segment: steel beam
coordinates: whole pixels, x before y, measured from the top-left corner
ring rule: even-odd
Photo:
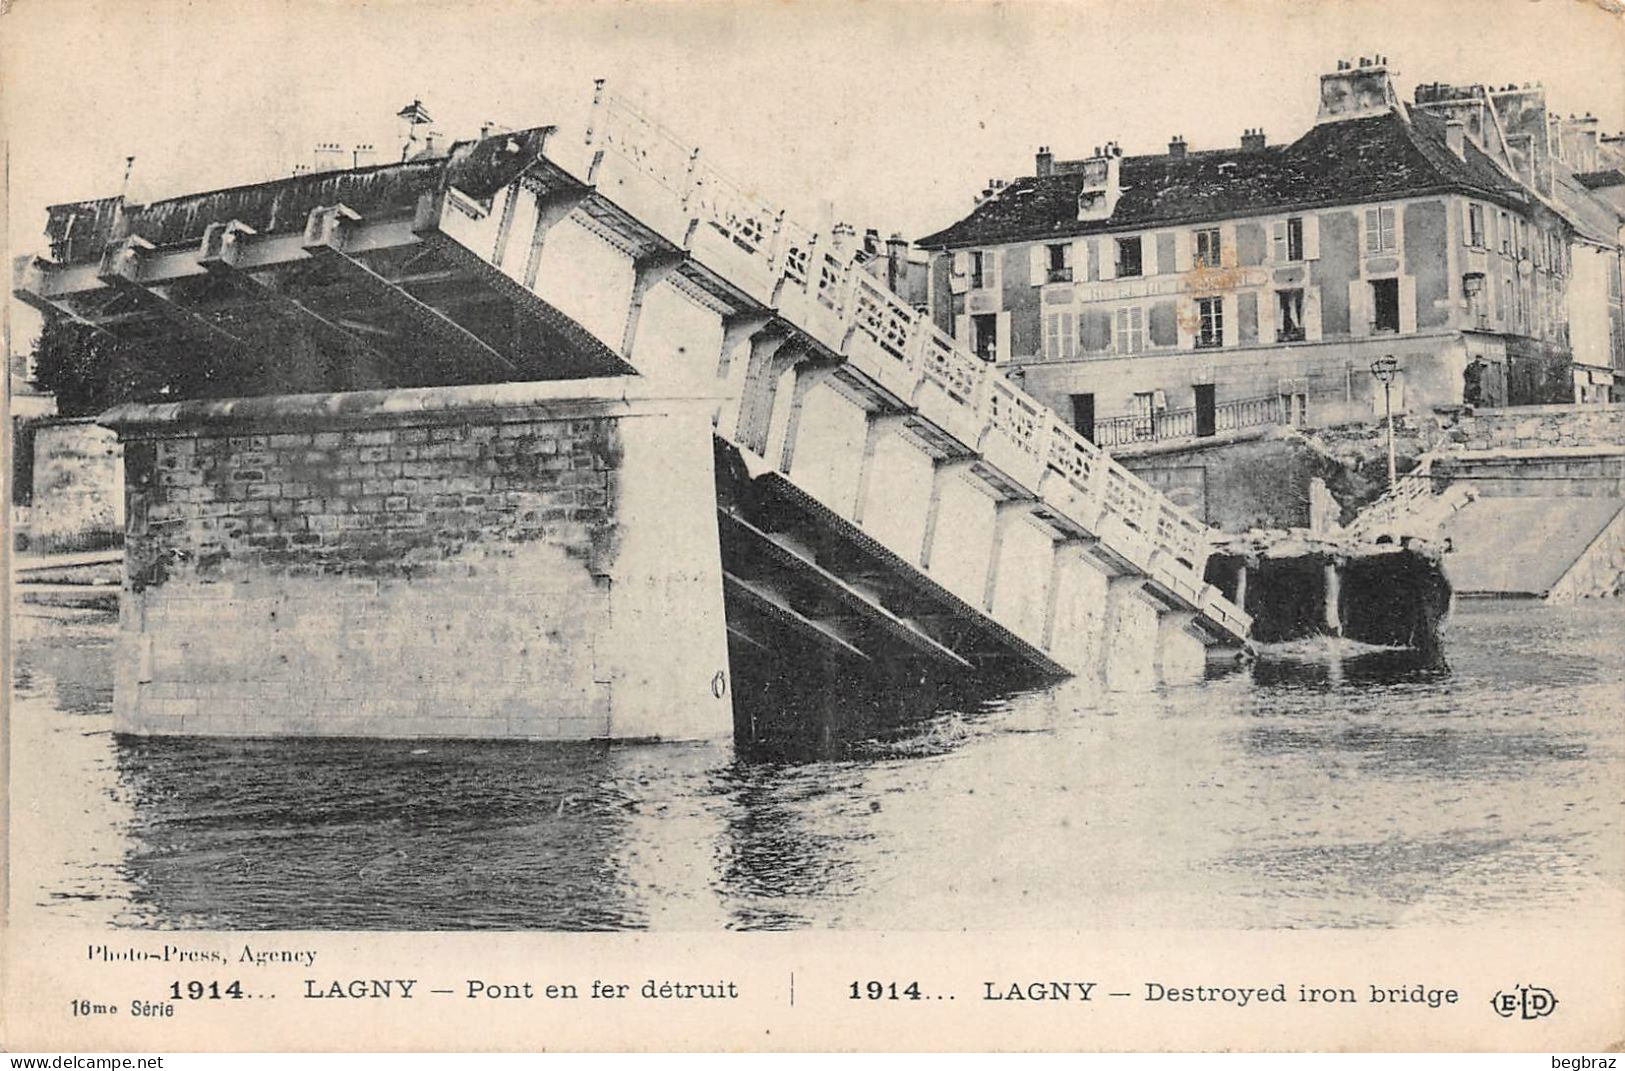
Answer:
[[[415,325],[461,352],[508,372],[517,372],[509,358],[440,311],[426,304],[392,283],[352,255],[348,232],[349,224],[361,220],[357,213],[342,204],[314,209],[309,215],[303,239],[303,248],[309,255],[337,268],[347,279],[394,306],[412,319]]]

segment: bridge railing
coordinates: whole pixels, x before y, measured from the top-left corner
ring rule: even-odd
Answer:
[[[1096,443],[1107,448],[1157,442],[1190,439],[1289,422],[1278,394],[1217,403],[1214,408],[1212,428],[1201,429],[1196,408],[1163,409],[1137,414],[1100,418],[1095,421],[1093,438]]]
[[[615,152],[680,198],[695,220],[720,232],[771,277],[778,312],[907,401],[921,383],[932,383],[964,411],[965,423],[985,434],[995,430],[1035,460],[1042,471],[1056,472],[1066,480],[1068,503],[1051,503],[1091,530],[1109,513],[1200,579],[1208,553],[1205,527],[1077,432],[1050,409],[890,292],[821,234],[803,226],[698,159],[697,150],[683,150],[681,141],[638,109],[609,93],[599,84],[587,137],[590,146]]]

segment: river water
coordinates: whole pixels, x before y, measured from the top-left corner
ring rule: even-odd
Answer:
[[[745,761],[724,745],[552,745],[426,742],[139,740],[111,734],[112,622],[104,615],[66,611],[14,618],[16,691],[11,720],[13,913],[27,924],[241,929],[682,929],[834,927],[896,929],[1242,928],[1615,923],[1625,903],[1625,607],[1610,602],[1563,607],[1508,603],[1462,604],[1448,627],[1445,665],[1423,666],[1392,652],[1341,659],[1313,646],[1186,689],[1097,700],[1070,684],[943,713],[803,761]]]

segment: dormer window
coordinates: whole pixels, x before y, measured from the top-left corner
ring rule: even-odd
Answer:
[[[1078,195],[1078,220],[1083,221],[1109,218],[1115,208],[1120,190],[1120,166],[1121,152],[1116,145],[1108,143],[1103,150],[1097,149],[1095,154],[1082,162],[1080,169],[1082,180]]]

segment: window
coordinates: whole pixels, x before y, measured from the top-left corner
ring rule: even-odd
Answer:
[[[973,352],[984,361],[992,364],[997,358],[997,316],[993,314],[978,314],[972,316],[972,340]]]
[[[1475,248],[1486,248],[1484,209],[1483,205],[1476,203],[1470,203],[1468,207],[1468,227],[1467,244]]]
[[[1371,291],[1373,320],[1371,325],[1373,332],[1397,332],[1399,328],[1399,320],[1398,279],[1391,278],[1371,281]]]
[[[1463,277],[1463,292],[1467,307],[1469,325],[1483,329],[1489,327],[1489,317],[1485,293],[1485,276],[1480,273],[1469,273]]]
[[[1199,330],[1196,339],[1196,347],[1201,348],[1221,347],[1223,340],[1223,318],[1222,299],[1217,297],[1198,299]]]
[[[1500,211],[1498,217],[1499,251],[1503,254],[1510,254],[1512,247],[1511,218],[1506,211]]]
[[[1274,224],[1274,254],[1276,262],[1296,262],[1304,259],[1303,246],[1303,218],[1295,217]]]
[[[1366,242],[1365,247],[1367,253],[1390,252],[1396,250],[1395,223],[1395,210],[1390,207],[1376,207],[1365,209]]]
[[[984,289],[990,284],[991,262],[991,254],[978,251],[974,251],[969,254],[970,262],[970,284],[973,289]]]
[[[1136,439],[1154,438],[1157,412],[1156,399],[1157,392],[1136,392],[1133,397],[1133,432]]]
[[[1072,281],[1071,248],[1070,243],[1048,244],[1046,250],[1047,281],[1051,283]]]
[[[1221,263],[1221,233],[1219,228],[1210,228],[1195,231],[1194,256],[1195,264],[1199,267],[1218,267]]]
[[[1048,313],[1045,318],[1044,352],[1047,359],[1068,359],[1076,356],[1076,316],[1069,310]]]
[[[1115,334],[1116,352],[1123,354],[1141,353],[1145,348],[1143,308],[1137,306],[1117,309],[1115,316]]]
[[[1133,277],[1142,275],[1142,258],[1141,237],[1135,236],[1128,238],[1117,238],[1116,243],[1116,276],[1121,277]]]
[[[1303,317],[1304,293],[1303,289],[1286,289],[1277,291],[1277,317],[1276,340],[1280,342],[1304,341],[1305,337]]]
[[[1529,254],[1528,248],[1527,225],[1525,219],[1518,217],[1515,224],[1517,248],[1520,259],[1527,259]]]

